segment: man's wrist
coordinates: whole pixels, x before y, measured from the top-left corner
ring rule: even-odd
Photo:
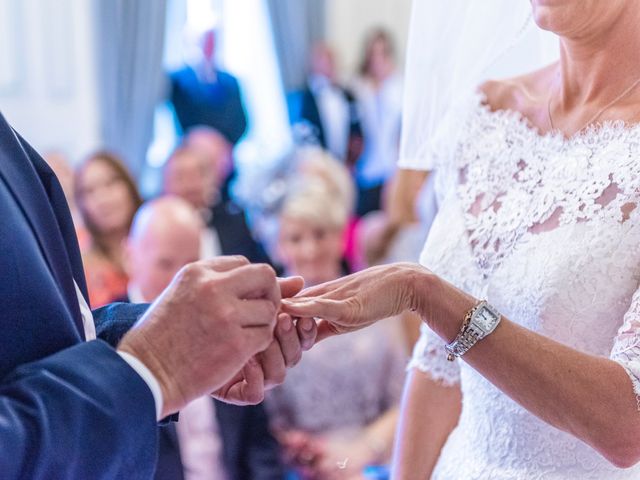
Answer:
[[[140,376],[147,385],[153,395],[156,412],[156,418],[159,422],[163,417],[164,400],[160,384],[155,376],[147,366],[135,356],[127,352],[121,350],[117,350],[117,354]]]

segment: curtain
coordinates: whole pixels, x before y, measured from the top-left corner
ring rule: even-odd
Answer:
[[[303,88],[306,82],[306,78],[310,48],[315,42],[325,39],[325,0],[268,0],[271,22],[284,89],[288,92]]]
[[[140,173],[144,164],[148,145],[152,137],[154,109],[163,94],[165,83],[162,61],[163,56],[166,8],[166,0],[94,0],[94,13],[96,24],[95,49],[100,128],[103,146],[121,155],[135,176]]]

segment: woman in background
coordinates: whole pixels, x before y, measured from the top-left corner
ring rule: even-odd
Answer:
[[[305,355],[296,369],[291,370],[285,383],[272,391],[267,400],[275,431],[284,448],[287,461],[305,479],[361,478],[364,466],[388,463],[390,458],[406,361],[400,333],[389,323],[381,323],[374,328],[317,345]],[[303,189],[293,191],[285,201],[280,214],[279,250],[287,275],[302,275],[309,286],[339,278],[346,273],[342,261],[344,235],[349,209],[331,189],[316,177],[305,182]]]
[[[363,135],[363,151],[356,164],[356,178],[358,186],[358,198],[357,215],[362,216],[371,211],[380,210],[382,188],[395,172],[399,149],[402,102],[402,79],[396,68],[395,49],[390,35],[385,30],[379,29],[372,32],[366,42],[360,72],[360,78],[356,81],[353,89],[356,97]]]
[[[86,159],[76,171],[75,182],[75,194],[77,206],[91,238],[88,247],[83,250],[83,259],[91,304],[94,308],[125,296],[128,279],[123,264],[123,242],[127,235],[134,215],[142,201],[133,179],[120,159],[108,152],[97,152]]]

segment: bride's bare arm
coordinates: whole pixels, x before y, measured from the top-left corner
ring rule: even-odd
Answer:
[[[461,405],[461,393],[458,385],[448,386],[433,380],[426,374],[416,369],[412,369],[408,375],[401,410],[401,414],[396,436],[392,475],[393,479],[414,480],[423,480],[430,477],[445,442],[458,421]]]
[[[495,331],[471,348],[462,358],[486,378],[525,408],[546,422],[579,438],[591,446],[618,467],[630,467],[640,461],[640,415],[631,379],[622,365],[613,360],[580,352],[522,327],[504,318]],[[475,299],[433,275],[427,274],[418,289],[422,303],[420,310],[430,327],[447,342],[456,337],[464,314],[477,303]]]

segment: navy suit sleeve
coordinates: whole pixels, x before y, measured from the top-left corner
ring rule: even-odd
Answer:
[[[270,431],[268,419],[264,406],[261,404],[255,406],[245,407],[249,413],[249,437],[247,453],[247,462],[251,472],[250,478],[257,480],[279,480],[285,478],[285,474],[281,458],[280,446]]]
[[[151,393],[145,383],[111,347],[99,340],[73,346],[39,361],[22,365],[0,381],[0,470],[2,479],[139,479],[150,478],[155,468],[157,436],[154,401]]]
[[[97,337],[102,340],[108,343],[115,348],[123,337],[145,313],[149,306],[148,304],[114,303],[95,310],[94,309],[93,314]]]
[[[148,304],[113,303],[104,307],[94,310],[93,314],[97,338],[106,342],[114,348],[116,348],[122,338],[135,324],[144,314],[150,305]],[[174,422],[178,421],[179,416],[177,413],[162,419],[158,424],[165,425],[169,422]]]

